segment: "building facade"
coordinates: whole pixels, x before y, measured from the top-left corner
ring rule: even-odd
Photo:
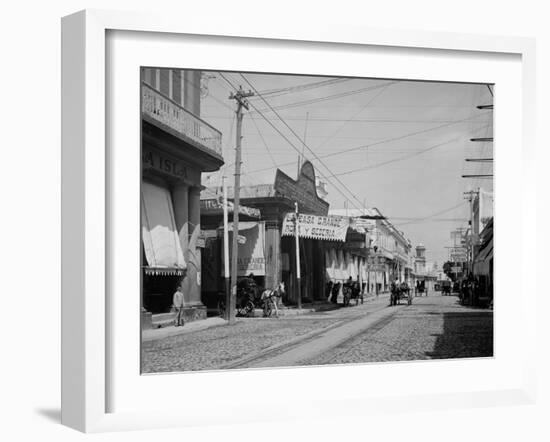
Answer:
[[[142,309],[144,326],[155,320],[154,315],[169,315],[173,294],[184,276],[186,280],[184,317],[188,320],[206,318],[206,309],[201,300],[201,285],[200,210],[201,174],[218,170],[223,164],[221,145],[222,135],[218,130],[200,118],[200,86],[201,72],[166,69],[146,69],[142,70],[141,94],[142,136],[141,154],[142,160],[141,215],[143,256],[142,257]]]
[[[239,234],[247,239],[239,247],[239,277],[253,272],[259,285],[268,288],[275,288],[279,282],[285,282],[287,291],[283,301],[291,305],[297,303],[298,283],[295,237],[284,233],[283,228],[288,225],[288,215],[295,213],[295,203],[298,203],[299,216],[311,216],[327,217],[330,204],[318,195],[314,168],[311,163],[306,161],[302,166],[297,179],[293,179],[278,169],[273,184],[245,186],[240,189],[240,202],[243,206],[260,210],[261,219],[256,219],[240,212],[240,225]],[[204,266],[210,268],[209,275],[219,275],[216,283],[203,293],[203,299],[210,305],[214,305],[214,299],[223,287],[221,280],[223,269],[222,263],[223,247],[221,236],[222,220],[222,208],[218,201],[222,193],[222,188],[208,188],[202,192],[202,221],[204,229],[210,232],[218,231],[217,239],[207,242],[209,261],[203,261]],[[325,300],[325,251],[328,243],[335,244],[335,241],[328,241],[305,235],[299,238],[300,248],[300,279],[302,302]],[[246,245],[251,241],[263,241],[262,246],[251,248]],[[262,233],[251,235],[254,224],[261,225]],[[228,201],[233,201],[233,187],[228,187]]]

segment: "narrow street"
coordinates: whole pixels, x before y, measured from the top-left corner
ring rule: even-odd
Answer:
[[[471,308],[459,305],[457,296],[442,296],[437,293],[426,297],[416,297],[412,305],[388,306],[388,297],[383,295],[364,304],[327,312],[277,318],[239,318],[235,326],[219,326],[199,331],[143,343],[143,373],[179,371],[334,364],[475,357],[490,357],[493,353],[493,310]]]

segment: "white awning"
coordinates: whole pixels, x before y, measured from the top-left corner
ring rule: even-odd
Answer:
[[[141,197],[142,238],[146,258],[148,266],[156,269],[169,268],[184,269],[186,265],[175,223],[171,196],[169,191],[165,188],[150,183],[142,182]]]
[[[240,222],[239,220],[238,229],[239,232],[249,230],[258,227],[259,223],[260,222]],[[233,223],[229,221],[228,226],[228,231],[231,232],[233,231]],[[219,228],[223,230],[223,225]]]
[[[238,244],[237,271],[237,276],[245,276],[252,273],[257,276],[265,276],[265,266],[266,262],[265,257],[265,222],[239,222],[239,236],[244,237],[244,242]],[[230,224],[229,235],[229,257],[231,260],[232,250],[232,239],[233,233],[232,224]],[[221,269],[223,269],[223,254],[222,257],[222,264]]]

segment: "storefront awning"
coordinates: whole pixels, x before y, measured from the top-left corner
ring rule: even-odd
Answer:
[[[474,274],[479,275],[490,275],[490,271],[491,261],[493,258],[493,240],[491,239],[483,249],[479,253],[474,262]]]
[[[240,222],[239,220],[238,226],[238,230],[239,232],[248,230],[253,229],[258,227],[260,223],[258,222]],[[233,223],[229,221],[228,227],[228,231],[231,232],[233,231]],[[223,229],[223,226],[221,226],[220,229]]]
[[[163,269],[173,271],[179,269],[185,269],[186,265],[175,223],[171,197],[169,190],[165,188],[151,183],[143,182],[141,192],[141,212],[142,234],[143,246],[148,267],[159,270]]]
[[[265,242],[265,222],[239,222],[239,236],[243,239],[238,244],[237,271],[237,276],[245,276],[251,273],[257,276],[264,276],[266,271],[265,264],[266,262],[264,250]],[[232,246],[233,224],[228,225],[229,235],[229,256],[231,260]],[[222,264],[221,269],[225,268]]]
[[[165,268],[145,267],[144,270],[145,274],[149,276],[183,276],[185,269],[177,268]]]

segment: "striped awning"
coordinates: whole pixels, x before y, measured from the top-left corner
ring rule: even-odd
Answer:
[[[186,265],[175,222],[171,196],[169,190],[163,187],[143,181],[141,191],[141,212],[142,238],[145,255],[148,267],[156,269],[185,269]]]

